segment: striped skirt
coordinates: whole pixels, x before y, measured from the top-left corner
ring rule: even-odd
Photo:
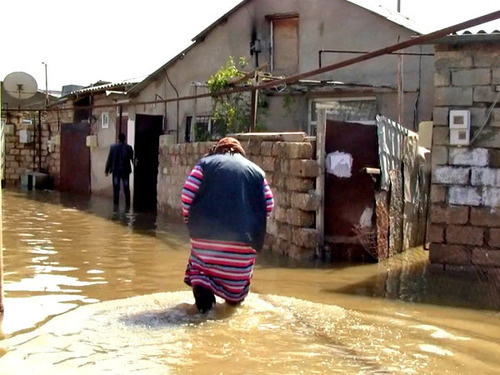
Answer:
[[[216,295],[227,301],[236,303],[242,301],[248,294],[255,261],[257,253],[251,246],[243,243],[197,239],[191,238],[191,253],[185,274],[184,281],[187,285],[192,286],[200,285],[210,290]]]

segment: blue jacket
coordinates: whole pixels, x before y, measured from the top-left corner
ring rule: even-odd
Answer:
[[[239,154],[218,154],[202,158],[199,163],[203,170],[203,177],[199,190],[190,207],[188,227],[191,237],[196,238],[240,242],[252,245],[255,250],[260,251],[263,246],[267,223],[266,200],[264,192],[264,182],[265,174],[262,169],[255,164]]]

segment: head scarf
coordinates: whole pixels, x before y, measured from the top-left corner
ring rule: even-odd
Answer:
[[[241,144],[237,139],[230,137],[225,137],[218,141],[218,142],[212,149],[210,153],[211,155],[216,154],[224,154],[228,153],[233,154],[238,153],[244,156],[247,156]]]

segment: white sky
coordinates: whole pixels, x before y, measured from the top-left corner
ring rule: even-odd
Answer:
[[[79,1],[57,0],[5,0],[0,2],[0,81],[12,71],[24,71],[37,79],[39,90],[45,90],[45,68],[42,62],[46,62],[48,69],[48,85],[50,90],[60,90],[63,85],[76,84],[86,86],[99,80],[117,82],[130,79],[142,80],[188,46],[193,37],[241,1],[239,0],[84,0]],[[500,0],[401,0],[401,12],[416,21],[429,32],[498,10]],[[356,0],[360,2],[380,4],[389,9],[396,10],[397,0]],[[500,19],[485,27],[489,30],[500,29]]]

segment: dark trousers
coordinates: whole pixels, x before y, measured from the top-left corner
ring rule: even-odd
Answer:
[[[129,177],[129,173],[122,173],[116,172],[118,173],[113,173],[113,199],[114,205],[118,206],[119,202],[120,185],[122,182],[125,198],[126,208],[130,207],[130,196]]]

